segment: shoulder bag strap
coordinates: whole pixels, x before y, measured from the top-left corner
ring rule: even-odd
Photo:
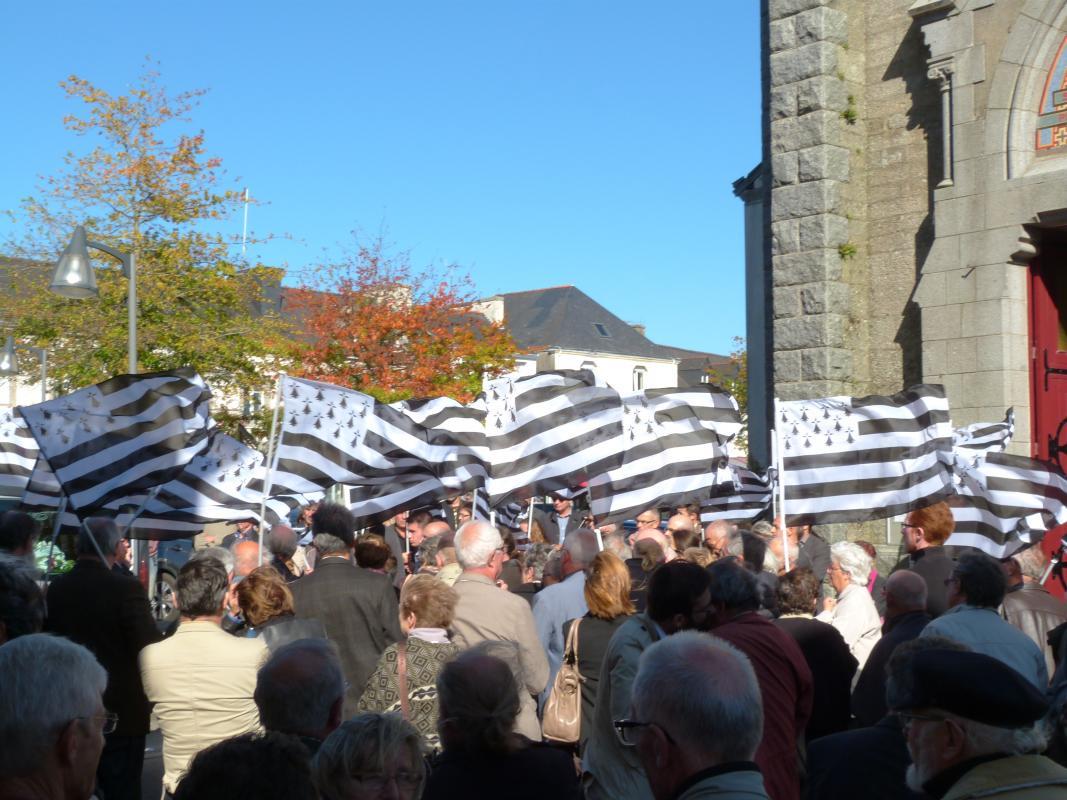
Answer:
[[[578,634],[579,626],[582,620],[581,618],[576,618],[572,623],[568,635],[566,646],[565,661],[576,665],[578,661]]]
[[[404,719],[410,721],[410,713],[407,683],[406,643],[402,641],[397,644],[398,666],[398,689],[400,696],[401,712]]]

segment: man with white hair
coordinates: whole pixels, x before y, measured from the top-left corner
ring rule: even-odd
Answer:
[[[726,548],[726,544],[729,537],[732,532],[736,531],[736,525],[724,520],[716,520],[708,524],[705,528],[704,535],[705,547],[717,558],[721,558],[727,555]]]
[[[93,795],[97,764],[104,745],[104,735],[114,729],[115,717],[104,708],[103,697],[108,675],[89,650],[60,637],[44,634],[30,634],[0,645],[0,743],[0,797],[11,800],[86,800]]]
[[[108,737],[98,767],[98,783],[108,800],[135,800],[140,797],[140,776],[142,771],[146,736],[149,730],[150,706],[144,691],[138,666],[138,655],[142,649],[160,639],[144,588],[136,578],[112,570],[123,537],[114,520],[95,516],[87,520],[78,534],[76,545],[77,560],[70,572],[56,577],[48,589],[45,630],[65,637],[88,648],[108,673],[108,683],[103,697],[106,707],[119,716],[116,728]]]
[[[838,596],[824,601],[824,611],[815,618],[828,623],[841,633],[862,670],[871,652],[881,636],[881,621],[873,600],[866,588],[872,565],[871,559],[860,546],[850,542],[837,542],[830,548],[831,562],[828,573],[830,581]]]
[[[889,706],[902,723],[912,763],[906,774],[908,788],[934,798],[1049,798],[1067,795],[1067,770],[1040,754],[1047,743],[1041,722],[1049,706],[1044,693],[1021,674],[998,659],[982,653],[932,649],[914,650],[908,644],[899,648],[889,663],[887,691]]]
[[[692,800],[716,796],[740,798],[768,798],[761,773],[753,758],[762,736],[763,710],[759,684],[748,658],[726,641],[695,632],[681,632],[655,643],[642,653],[632,691],[631,718],[615,722],[621,740],[635,747],[643,765],[655,800]]]
[[[497,586],[501,571],[507,555],[502,538],[496,529],[485,521],[473,520],[460,527],[455,542],[457,559],[463,571],[453,586],[458,596],[452,628],[455,642],[462,648],[468,648],[480,642],[497,640],[514,642],[518,647],[519,685],[526,687],[522,694],[522,706],[516,724],[516,732],[540,742],[541,732],[533,697],[539,695],[548,684],[549,664],[538,637],[537,630],[529,604],[521,597]]]
[[[561,565],[562,582],[547,587],[533,597],[533,615],[539,639],[547,655],[550,669],[549,680],[550,686],[562,663],[564,647],[563,626],[567,621],[582,617],[589,611],[584,593],[586,572],[598,552],[595,534],[592,530],[581,528],[566,537],[562,546]]]

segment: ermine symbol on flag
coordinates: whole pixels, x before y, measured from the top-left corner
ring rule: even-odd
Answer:
[[[800,451],[805,454],[841,452],[849,449],[858,439],[858,428],[850,408],[827,398],[800,405],[795,404],[782,407],[780,418],[784,451]]]

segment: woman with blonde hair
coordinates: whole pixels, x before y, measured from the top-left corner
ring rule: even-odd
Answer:
[[[617,629],[636,610],[631,598],[631,579],[626,564],[611,551],[600,551],[593,560],[589,569],[584,590],[588,611],[584,617],[566,623],[564,627],[565,642],[572,625],[578,625],[577,640],[577,658],[579,671],[583,679],[581,690],[582,715],[579,742],[579,754],[583,754],[592,730],[601,665],[609,642]]]
[[[401,628],[407,638],[386,648],[375,671],[367,681],[358,705],[359,712],[398,712],[417,729],[428,751],[440,750],[440,742],[437,730],[438,700],[435,682],[443,666],[457,655],[459,647],[451,642],[449,630],[452,624],[458,597],[454,589],[430,574],[417,574],[407,579],[401,590],[399,608]]]
[[[262,637],[268,649],[272,651],[289,642],[307,638],[326,638],[325,630],[321,622],[315,619],[299,619],[295,617],[293,596],[285,580],[277,570],[269,566],[260,566],[254,570],[237,585],[236,592],[239,607],[252,637]]]

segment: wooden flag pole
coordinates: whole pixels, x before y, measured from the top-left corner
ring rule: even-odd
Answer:
[[[785,496],[784,451],[779,433],[780,403],[779,398],[774,397],[774,417],[776,424],[773,430],[773,448],[776,462],[778,503],[777,508],[781,526],[781,531],[783,550],[783,569],[788,572],[790,568],[789,543],[787,532],[787,522]]]
[[[258,553],[259,565],[262,566],[263,560],[263,546],[264,530],[267,524],[265,514],[266,502],[272,487],[273,475],[280,445],[281,434],[278,434],[278,448],[275,447],[275,435],[277,431],[279,413],[283,400],[282,384],[287,373],[279,372],[277,379],[275,401],[272,416],[272,424],[268,440],[267,469],[264,478],[260,510],[260,521],[258,533]]]

